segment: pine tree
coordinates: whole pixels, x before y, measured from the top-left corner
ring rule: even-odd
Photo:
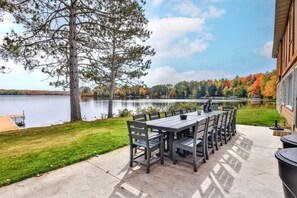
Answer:
[[[145,46],[144,43],[150,36],[151,32],[146,29],[148,21],[145,17],[142,6],[146,3],[142,1],[139,2],[134,0],[124,0],[120,1],[106,0],[102,5],[104,10],[110,14],[104,17],[99,18],[101,24],[105,24],[105,27],[101,31],[102,36],[101,40],[98,40],[96,44],[102,47],[97,55],[97,60],[92,61],[93,67],[86,72],[85,73],[87,77],[93,80],[98,84],[101,84],[107,86],[109,90],[109,94],[108,117],[112,117],[112,104],[114,93],[116,87],[125,84],[140,84],[140,77],[146,75],[146,70],[150,67],[151,61],[145,58],[148,56],[153,56],[155,53],[153,49],[149,46]]]

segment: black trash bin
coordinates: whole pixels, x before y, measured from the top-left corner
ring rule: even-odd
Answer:
[[[282,180],[283,184],[283,187],[285,198],[296,198],[297,196],[297,148],[288,148],[277,151],[274,156],[278,159],[279,175]]]
[[[289,135],[281,137],[281,139],[280,139],[283,143],[283,148],[286,148],[297,147],[297,135]]]

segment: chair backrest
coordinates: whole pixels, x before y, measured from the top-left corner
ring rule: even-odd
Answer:
[[[165,117],[170,117],[174,115],[173,112],[174,111],[169,111],[171,110],[165,112]]]
[[[221,116],[220,114],[219,114],[215,116],[215,123],[214,126],[216,130],[219,122],[219,120]]]
[[[225,124],[230,125],[231,125],[233,118],[233,116],[234,110],[229,110],[227,111],[228,113],[226,121],[227,119],[227,123]]]
[[[220,114],[218,118],[217,125],[217,129],[220,130],[225,123],[223,122],[226,122],[226,119],[228,112],[224,112]]]
[[[134,142],[139,140],[144,141],[145,141],[147,145],[149,143],[148,140],[148,129],[146,123],[144,123],[137,121],[127,121],[129,135],[129,139],[131,146],[133,143]]]
[[[215,125],[215,120],[216,122],[215,117],[217,116],[213,115],[211,116],[210,116],[208,121],[207,128],[207,132],[210,132],[208,133],[213,132]]]
[[[236,123],[237,108],[232,106],[226,106],[224,107],[223,108],[224,111],[228,111],[233,110],[232,115],[232,121],[234,126]]]
[[[196,143],[196,141],[202,137],[206,137],[207,135],[207,126],[209,118],[204,118],[201,120],[196,122],[194,137],[194,146]],[[206,139],[208,138],[203,138]]]
[[[184,108],[182,108],[181,111],[182,114],[188,113],[188,109]]]
[[[189,112],[195,112],[196,110],[196,108],[195,107],[191,107],[189,110],[191,111]]]
[[[160,113],[161,112],[153,112],[149,113],[149,119],[152,120],[160,119],[161,118]]]
[[[233,114],[233,120],[236,121],[237,109],[238,108],[235,108]]]
[[[132,117],[134,121],[144,122],[148,120],[147,119],[146,114],[136,114],[138,115],[133,115]]]
[[[182,110],[180,109],[175,109],[177,110],[173,110],[173,114],[175,115],[179,115],[182,114]]]

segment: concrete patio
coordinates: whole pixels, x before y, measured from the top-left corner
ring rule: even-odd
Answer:
[[[177,165],[173,165],[171,160],[165,158],[164,166],[157,164],[152,166],[150,174],[146,174],[144,168],[139,166],[132,168],[129,167],[129,147],[122,148],[110,153],[97,157],[54,171],[47,173],[40,177],[35,177],[4,187],[0,188],[0,197],[6,198],[15,197],[100,197],[215,197],[264,197],[275,198],[283,197],[282,184],[278,174],[278,166],[274,154],[277,149],[282,147],[279,137],[272,135],[272,131],[265,127],[257,127],[237,125],[238,133],[228,144],[223,146],[220,150],[211,155],[207,163],[201,165],[195,173],[190,165],[182,163],[177,163]]]

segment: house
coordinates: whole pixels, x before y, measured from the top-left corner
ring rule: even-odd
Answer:
[[[274,35],[272,54],[272,58],[277,58],[276,80],[277,90],[277,109],[286,119],[291,128],[295,130],[297,123],[296,99],[297,95],[297,16],[297,0],[276,0],[275,14]]]

